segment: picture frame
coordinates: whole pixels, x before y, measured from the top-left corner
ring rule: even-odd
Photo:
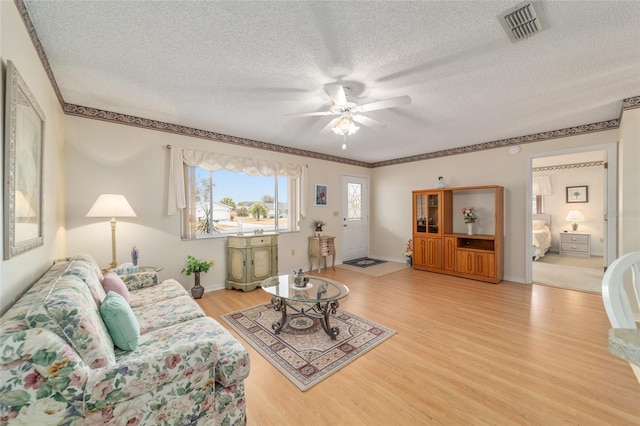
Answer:
[[[7,61],[5,113],[4,176],[4,233],[3,256],[5,260],[43,245],[43,156],[45,121],[45,115],[12,61]]]
[[[315,205],[318,206],[327,206],[328,200],[328,186],[323,184],[316,184],[314,193],[315,195]]]
[[[567,186],[566,189],[566,203],[588,203],[588,186]]]

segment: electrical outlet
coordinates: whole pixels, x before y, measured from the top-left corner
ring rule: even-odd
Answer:
[[[295,255],[295,249],[291,249],[291,254],[292,256]]]
[[[334,211],[333,214],[334,217],[338,217],[339,216],[339,212],[338,211]]]

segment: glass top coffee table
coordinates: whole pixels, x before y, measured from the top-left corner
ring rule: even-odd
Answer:
[[[319,319],[324,330],[334,341],[341,330],[337,327],[330,327],[330,315],[335,314],[339,305],[339,301],[348,295],[349,289],[344,285],[335,281],[315,276],[307,276],[308,280],[303,286],[297,286],[292,275],[281,275],[266,279],[261,284],[262,289],[272,295],[271,301],[275,311],[281,311],[281,319],[272,324],[275,334],[279,334],[288,324],[293,316],[301,314],[314,319]]]

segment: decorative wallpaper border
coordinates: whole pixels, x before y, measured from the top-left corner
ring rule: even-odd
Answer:
[[[569,164],[549,166],[531,168],[533,172],[550,171],[557,170],[574,169],[590,167],[601,167],[605,164],[604,161],[594,161],[590,162],[576,163]]]
[[[515,145],[519,145],[547,140],[584,134],[614,129],[618,128],[620,124],[619,118],[607,121],[544,132],[500,140],[444,150],[386,161],[372,163],[372,167],[378,167],[442,157],[504,147]]]
[[[65,114],[170,133],[210,140],[217,142],[233,144],[283,153],[369,168],[373,168],[431,159],[504,147],[603,131],[619,128],[620,124],[620,118],[600,122],[528,135],[488,142],[378,162],[370,163],[295,148],[198,129],[99,109],[66,103],[60,91],[49,63],[38,37],[23,0],[14,0],[29,33],[31,39]],[[624,110],[640,108],[640,95],[623,99],[620,117]]]
[[[244,146],[300,156],[319,159],[365,167],[371,167],[370,163],[317,153],[312,151],[298,149],[270,143],[223,134],[165,122],[159,121],[87,107],[71,104],[64,104],[64,110],[65,114],[142,128],[210,140],[216,142],[225,143]]]

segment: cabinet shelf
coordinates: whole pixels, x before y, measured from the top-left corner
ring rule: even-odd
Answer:
[[[413,267],[417,269],[463,277],[498,284],[503,278],[504,187],[490,185],[413,191],[413,232],[414,246]],[[454,225],[461,230],[462,217],[454,216],[454,212],[458,212],[461,206],[475,205],[477,209],[480,203],[483,214],[480,218],[482,229],[493,234],[468,235],[454,231]]]

